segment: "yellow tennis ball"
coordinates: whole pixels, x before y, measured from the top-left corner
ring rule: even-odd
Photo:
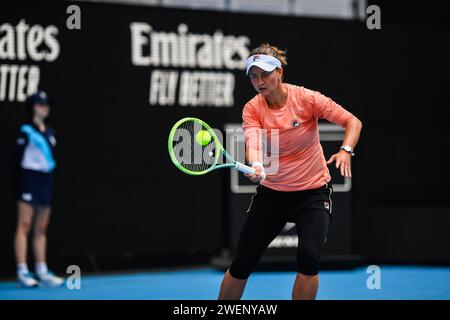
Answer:
[[[205,130],[201,130],[196,134],[195,139],[198,144],[204,146],[208,144],[211,140],[211,136],[209,132]]]

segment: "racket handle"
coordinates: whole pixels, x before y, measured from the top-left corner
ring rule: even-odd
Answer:
[[[255,174],[256,170],[253,168],[239,162],[236,162],[236,166],[235,168],[240,171],[244,173],[251,174]]]
[[[253,168],[239,162],[236,162],[236,167],[234,168],[244,173],[253,174],[257,173],[255,172],[257,171]],[[265,172],[262,172],[262,180],[264,180],[266,176]]]

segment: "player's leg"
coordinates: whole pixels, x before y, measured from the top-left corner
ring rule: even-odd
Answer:
[[[47,241],[47,229],[49,224],[51,212],[51,206],[41,206],[36,208],[36,214],[34,226],[33,231],[33,243],[36,266],[36,273],[41,284],[47,286],[59,286],[64,283],[64,279],[56,276],[55,274],[48,269],[46,257]]]
[[[292,298],[296,300],[312,300],[316,298],[319,284],[319,271],[321,254],[326,240],[330,219],[329,214],[326,210],[313,208],[309,208],[296,216],[296,222],[299,239],[297,258],[298,260],[298,273],[293,287]]]
[[[305,275],[298,272],[295,280],[292,295],[292,300],[315,300],[317,294],[319,283],[319,275]]]
[[[230,274],[229,270],[227,270],[222,280],[218,300],[237,300],[241,298],[245,288],[248,279],[239,279],[235,278]]]
[[[220,290],[219,299],[240,299],[242,295],[249,276],[256,266],[265,250],[272,240],[277,236],[284,226],[286,222],[282,215],[266,215],[256,211],[252,211],[247,217],[243,228],[241,232],[234,259],[229,269],[226,273],[223,279]]]
[[[50,218],[51,208],[49,207],[36,207],[36,213],[35,222],[33,228],[33,246],[36,265],[37,264],[46,262],[46,255],[47,233],[47,229],[49,222]]]
[[[15,236],[15,250],[16,260],[17,264],[26,264],[28,235],[32,225],[33,217],[33,207],[32,205],[22,201],[18,201],[17,205],[18,215],[16,231]]]
[[[33,216],[34,210],[32,205],[23,201],[18,201],[17,206],[17,223],[15,235],[14,247],[17,266],[17,274],[18,284],[25,287],[29,287],[36,286],[37,282],[30,273],[27,264],[27,249],[28,237],[33,221]]]

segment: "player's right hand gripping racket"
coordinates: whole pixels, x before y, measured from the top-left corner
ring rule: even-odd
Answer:
[[[175,166],[185,173],[192,175],[202,175],[216,169],[225,168],[232,168],[245,173],[254,174],[256,170],[248,166],[233,159],[226,151],[219,140],[216,134],[206,122],[196,118],[188,117],[180,120],[173,126],[170,132],[168,140],[168,149],[170,157]],[[222,154],[224,155],[229,162],[222,164],[218,163]],[[262,177],[265,178],[264,172]]]

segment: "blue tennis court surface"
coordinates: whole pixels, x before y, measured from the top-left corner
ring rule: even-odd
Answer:
[[[0,282],[0,299],[28,299],[37,300],[60,299],[163,299],[172,300],[183,299],[190,300],[203,299],[208,300],[217,298],[219,288],[223,273],[212,268],[178,271],[151,272],[128,274],[106,275],[82,275],[81,282],[81,289],[70,290],[66,287],[56,288],[46,288],[24,289],[17,288],[15,282]],[[366,268],[340,271],[322,271],[320,275],[320,284],[318,299],[336,299],[340,300],[355,299],[361,300],[372,299],[450,299],[450,268],[439,267],[381,266],[381,289],[367,289],[367,280],[370,275],[366,273]],[[243,299],[279,300],[290,299],[295,272],[258,272],[251,275]]]

